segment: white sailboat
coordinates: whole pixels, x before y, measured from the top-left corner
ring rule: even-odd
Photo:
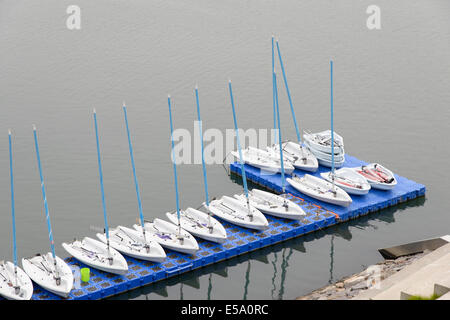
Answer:
[[[265,216],[256,208],[251,205],[247,199],[243,201],[227,196],[220,197],[222,198],[211,201],[207,209],[216,216],[230,223],[246,228],[258,230],[264,230],[268,228],[268,222]]]
[[[158,242],[152,241],[146,233],[144,238],[144,232],[138,232],[137,230],[122,226],[118,226],[118,227],[109,231],[110,243],[111,247],[112,247],[123,254],[138,259],[160,263],[164,261],[166,257],[165,251]],[[108,242],[104,233],[97,233],[96,236],[104,243]]]
[[[33,126],[34,137],[36,154],[41,184],[41,188],[45,211],[51,252],[44,254],[37,254],[36,256],[22,259],[22,266],[24,270],[31,279],[43,288],[57,295],[67,298],[73,286],[74,278],[71,269],[63,260],[56,256],[55,252],[53,236],[49,212],[43,177],[38,144],[36,127]]]
[[[110,236],[107,217],[105,197],[103,183],[103,177],[100,152],[96,111],[93,110],[94,123],[96,138],[97,153],[100,183],[105,230],[106,244],[91,238],[85,237],[81,240],[75,240],[70,243],[63,243],[62,246],[73,257],[87,265],[102,271],[122,275],[126,274],[128,270],[128,266],[126,261],[122,255],[115,249],[111,245],[110,240]]]
[[[275,70],[273,72],[273,82],[275,98],[274,101],[276,121],[275,130],[278,130],[278,156],[280,157],[281,167],[282,196],[277,195],[269,192],[256,189],[252,189],[248,193],[250,204],[262,212],[270,215],[288,219],[299,219],[306,214],[301,207],[292,201],[286,198],[285,191],[285,175],[283,163],[284,163],[284,154],[282,149],[279,111],[277,83]],[[245,202],[245,195],[235,195],[235,198]]]
[[[370,164],[354,168],[353,169],[355,172],[367,180],[370,184],[372,188],[382,190],[391,190],[397,185],[397,181],[393,172],[388,169],[377,163],[370,163]]]
[[[161,219],[156,218],[151,222],[147,221],[143,224],[147,235],[154,241],[158,242],[162,246],[165,248],[190,255],[195,254],[199,249],[198,243],[195,239],[190,233],[183,229],[179,226]],[[138,231],[142,233],[142,226],[136,224],[132,226]]]
[[[304,137],[305,142],[313,152],[320,154],[320,152],[327,154],[332,154],[331,150],[334,150],[334,154],[340,154],[344,153],[344,141],[342,137],[335,132],[330,130],[326,130],[321,132],[315,133],[304,133],[303,137]],[[330,138],[333,134],[334,139]]]
[[[134,228],[139,231],[144,231],[149,234],[150,237],[164,247],[176,251],[192,255],[199,250],[198,244],[194,237],[187,231],[182,228],[181,212],[179,203],[178,184],[176,161],[174,151],[173,128],[171,104],[171,97],[168,95],[168,104],[169,114],[170,130],[171,148],[174,177],[174,181],[176,202],[176,225],[172,223],[157,218],[152,222],[146,222],[140,226],[134,225]]]
[[[142,229],[142,234],[133,229],[122,226],[118,226],[118,227],[110,231],[110,245],[121,253],[134,258],[149,261],[157,262],[159,263],[165,260],[166,256],[163,248],[159,244],[159,243],[148,238],[144,229]],[[144,219],[141,200],[134,161],[134,155],[131,140],[128,122],[126,105],[123,102],[123,107],[124,119],[126,127],[129,149],[130,157],[136,192],[138,202],[139,216],[142,227],[144,223]],[[102,242],[107,243],[107,236],[99,233],[96,235]]]
[[[277,173],[281,172],[281,162],[278,156],[268,151],[249,146],[249,147],[241,151],[232,151],[231,154],[240,161],[242,156],[242,161],[245,163],[258,168],[268,173]],[[290,163],[284,160],[283,164],[285,168],[285,172],[290,175],[296,168]]]
[[[234,125],[236,134],[239,160],[240,164],[245,196],[245,201],[241,201],[227,196],[223,196],[219,199],[211,201],[210,205],[206,205],[206,208],[215,215],[224,220],[236,225],[247,228],[258,230],[264,230],[268,228],[268,222],[264,215],[257,209],[250,204],[249,194],[241,146],[235,110],[231,81],[230,80],[228,85],[233,115]]]
[[[334,152],[332,155],[331,148],[331,130],[327,130],[322,132],[316,133],[309,133],[304,135],[305,144],[309,151],[313,153],[317,159],[319,164],[326,167],[331,167],[334,165],[335,168],[339,168],[343,166],[345,161],[345,153],[343,145],[343,138],[333,131],[333,137],[335,134],[338,138],[334,138],[334,144],[339,144],[340,146],[338,148],[334,147],[333,150],[339,150],[339,152]],[[334,164],[332,164],[332,159],[334,156]]]
[[[342,168],[335,171],[334,180],[335,184],[341,188],[345,191],[350,194],[359,195],[365,195],[370,191],[371,187],[365,178],[356,173],[353,169],[349,168]],[[332,183],[333,177],[332,172],[330,171],[321,173],[322,178]]]
[[[304,146],[292,141],[286,141],[282,143],[283,155],[286,160],[293,165],[295,169],[299,169],[304,171],[313,172],[317,171],[318,165],[318,160],[314,154],[310,150]],[[274,146],[267,147],[267,151],[274,155],[278,153],[279,144],[272,145]]]
[[[302,208],[294,202],[288,199],[284,196],[278,195],[265,191],[257,189],[253,189],[249,191],[250,205],[254,207],[263,213],[281,218],[297,220],[301,219],[305,214]],[[234,195],[235,198],[243,202],[246,200],[245,195],[242,194],[238,195]]]
[[[332,161],[318,158],[318,163],[322,166],[326,167],[330,167],[331,168],[333,164],[332,165]],[[341,168],[344,164],[345,160],[341,161],[338,162],[336,160],[334,163],[334,167],[337,168]]]
[[[305,142],[305,145],[308,147],[308,151],[312,152],[317,158],[320,162],[320,160],[330,163],[330,167],[331,167],[332,155],[333,154],[317,150],[313,148],[311,148],[309,142]],[[343,148],[342,148],[340,153],[336,153],[334,154],[335,168],[339,162],[343,164],[345,160],[345,152]]]
[[[320,178],[307,174],[302,177],[294,176],[291,178],[287,178],[288,183],[293,187],[302,193],[307,195],[318,200],[341,206],[347,207],[351,204],[352,200],[348,194],[345,191],[331,183]]]
[[[0,261],[0,296],[1,296],[9,300],[30,300],[32,296],[33,292],[33,286],[30,277],[19,267],[15,264],[11,262],[7,261]]]
[[[349,206],[352,202],[351,197],[342,189],[335,185],[335,179],[334,154],[332,151],[331,172],[331,183],[320,178],[307,174],[302,177],[294,176],[290,179],[286,179],[292,186],[301,192],[313,198],[326,202],[345,207]],[[334,136],[333,121],[333,81],[332,72],[333,62],[331,60],[330,65],[331,73],[330,71],[331,85],[331,121],[330,150],[336,150],[334,144],[335,140]]]
[[[11,202],[12,227],[13,241],[13,258],[14,263],[7,261],[0,261],[0,296],[10,300],[30,300],[33,293],[33,286],[31,280],[27,274],[18,266],[17,259],[16,233],[15,216],[14,184],[13,171],[12,150],[11,131],[9,129],[9,150],[10,172]]]
[[[213,217],[211,213],[206,213],[196,209],[188,208],[185,210],[180,210],[180,217],[179,222],[182,228],[186,230],[196,237],[206,240],[218,243],[222,243],[226,241],[227,235],[226,230],[218,220]],[[197,117],[199,125],[199,136],[201,140],[202,160],[202,166],[204,181],[204,186],[206,202],[206,208],[209,204],[209,200],[207,179],[204,155],[203,136],[199,102],[198,87],[196,86],[194,91],[197,111]],[[165,214],[171,222],[175,224],[178,222],[177,212],[169,212]]]
[[[72,271],[66,262],[51,252],[44,254],[39,254],[33,257],[22,259],[22,265],[24,270],[33,281],[46,290],[56,295],[66,298],[68,297],[73,287],[74,279]]]
[[[128,272],[128,266],[124,257],[115,249],[110,245],[89,237],[85,237],[81,240],[75,240],[70,243],[63,243],[62,245],[65,250],[72,256],[83,263],[96,269],[106,272],[115,274],[124,275]]]
[[[209,241],[219,243],[225,242],[227,238],[227,234],[225,229],[221,223],[216,219],[208,214],[196,209],[188,207],[186,210],[180,210],[180,221],[182,228],[190,233],[196,237]],[[169,220],[173,223],[177,223],[177,217],[176,212],[169,212],[165,214]]]

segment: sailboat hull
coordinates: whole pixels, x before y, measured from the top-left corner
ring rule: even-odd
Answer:
[[[63,260],[56,256],[56,260],[58,272],[61,279],[59,284],[57,284],[54,275],[54,261],[51,253],[47,253],[43,255],[37,255],[31,258],[22,258],[22,265],[23,269],[32,280],[43,288],[56,295],[67,298],[73,286],[74,280],[73,274],[71,269]],[[47,269],[43,269],[42,265],[45,265]],[[51,269],[51,273],[46,271]]]
[[[281,196],[272,193],[257,189],[252,189],[249,193],[250,204],[256,208],[263,213],[266,214],[286,219],[300,220],[305,214],[302,208],[292,201]],[[245,195],[241,194],[242,195],[235,195],[235,199],[246,202]]]
[[[283,155],[286,161],[287,160],[293,165],[295,169],[298,169],[309,172],[313,172],[317,171],[318,167],[318,161],[314,154],[305,147],[291,141],[283,142]],[[269,152],[279,157],[279,145],[278,144],[267,148]]]
[[[32,282],[28,275],[19,267],[17,267],[17,284],[16,282],[15,267],[13,263],[8,261],[9,262],[0,263],[0,295],[9,300],[30,300],[32,296],[33,292],[33,287]],[[15,288],[17,286],[19,287],[19,291],[17,294]]]
[[[252,216],[249,216],[249,209],[246,203],[233,198],[226,196],[224,196],[220,199],[212,201],[207,209],[212,213],[218,217],[230,223],[246,228],[258,230],[264,230],[268,228],[268,222],[264,215],[257,209],[250,205],[250,212]]]
[[[179,230],[179,227],[169,222],[157,218],[152,222],[146,222],[144,225],[146,232],[153,240],[158,242],[162,246],[168,249],[186,254],[191,255],[195,254],[199,249],[198,243],[195,239],[190,233],[183,229]],[[136,224],[132,226],[141,233],[142,231],[142,227]]]
[[[226,241],[227,235],[226,230],[218,220],[201,211],[192,208],[188,208],[185,210],[180,211],[180,219],[181,227],[196,237],[209,241],[217,243],[222,243]],[[167,218],[173,223],[175,224],[179,223],[176,211],[171,213],[166,213]],[[212,229],[208,228],[209,220],[211,228]]]
[[[331,141],[331,130],[327,130],[317,133],[305,133],[303,136],[305,143],[307,143],[311,149],[315,149],[315,150],[330,154],[332,153],[331,148],[331,143],[323,143],[323,141]],[[342,153],[344,145],[343,138],[338,134],[334,131],[334,153],[337,154]]]
[[[391,190],[397,185],[397,181],[393,172],[384,167],[376,163],[372,163],[365,166],[360,167],[352,168],[355,172],[366,179],[370,184],[372,188],[386,191]],[[374,176],[363,171],[363,167],[369,170],[373,170],[377,167],[385,176],[387,180],[381,180]]]
[[[242,151],[243,162],[249,165],[259,168],[263,171],[270,173],[276,174],[281,172],[281,165],[278,158],[274,155],[264,150],[259,149],[250,147]],[[285,173],[290,174],[295,170],[294,166],[288,162],[284,160],[284,167]],[[231,154],[238,159],[240,159],[238,152],[233,151]]]
[[[341,188],[345,191],[350,194],[359,195],[365,195],[370,191],[371,187],[367,180],[349,168],[342,168],[342,169],[335,171],[335,184]],[[327,181],[332,182],[331,172],[325,172],[321,173],[321,177]]]
[[[82,241],[76,240],[70,244],[65,243],[61,244],[68,253],[81,262],[96,269],[106,272],[116,274],[123,275],[128,272],[128,264],[122,255],[115,249],[112,246],[108,249],[107,245],[97,240],[87,237],[85,237]],[[112,262],[108,259],[108,257],[112,257]]]
[[[332,184],[324,180],[317,177],[307,174],[301,178],[296,177],[291,179],[290,177],[286,179],[289,184],[299,191],[313,198],[318,200],[340,206],[348,207],[352,203],[352,199],[345,191],[340,188],[336,186],[334,187],[335,193],[332,192],[333,188]]]
[[[123,254],[137,259],[159,263],[163,262],[167,258],[163,248],[156,242],[148,239],[144,240],[143,234],[133,229],[121,226],[118,226],[117,228],[109,232],[111,248],[112,247]],[[103,243],[107,243],[106,235],[98,233],[96,235]]]

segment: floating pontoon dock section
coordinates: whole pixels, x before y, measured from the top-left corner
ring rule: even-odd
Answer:
[[[352,204],[348,207],[342,207],[319,201],[302,194],[291,186],[286,186],[286,192],[296,197],[299,197],[304,200],[334,213],[338,215],[341,222],[351,219],[395,205],[399,203],[425,195],[425,186],[397,175],[394,175],[398,181],[398,185],[390,191],[386,191],[371,189],[367,195],[358,196],[352,194]],[[253,183],[261,186],[276,193],[281,193],[281,175],[264,173],[260,169],[247,165],[245,167],[247,178]],[[367,164],[367,163],[356,158],[346,155],[346,159],[343,167],[355,167]],[[230,164],[230,172],[240,175],[241,169],[237,162]],[[320,177],[320,173],[329,171],[330,169],[319,165],[319,169],[313,175]],[[302,176],[304,172],[296,170],[295,174]]]
[[[153,263],[126,257],[129,267],[128,274],[121,276],[102,272],[91,268],[91,277],[88,283],[77,281],[68,299],[101,299],[122,293],[149,284],[218,262],[290,239],[297,237],[385,208],[425,195],[425,186],[397,175],[398,183],[395,189],[388,191],[371,190],[367,196],[353,196],[353,202],[349,207],[345,208],[323,203],[303,196],[291,187],[287,187],[288,197],[301,205],[307,215],[301,220],[297,221],[280,219],[268,216],[269,228],[262,232],[241,228],[221,221],[227,230],[228,238],[225,243],[220,244],[199,240],[200,249],[195,255],[190,256],[172,251],[167,251],[167,259],[162,263]],[[276,192],[281,192],[281,181],[280,174],[272,175],[262,174],[259,169],[245,165],[246,174],[249,180],[264,187]],[[61,298],[50,293],[35,285],[33,300],[53,300]],[[355,158],[347,156],[345,166],[357,166],[365,163]],[[75,259],[69,258],[65,261],[76,270],[85,266]],[[231,172],[239,174],[241,169],[237,162],[230,165]],[[328,169],[320,167],[316,175]]]

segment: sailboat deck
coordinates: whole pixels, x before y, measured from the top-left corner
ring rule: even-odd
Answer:
[[[264,231],[254,231],[222,222],[228,233],[228,240],[222,244],[216,244],[206,241],[198,240],[200,249],[195,256],[191,256],[167,250],[167,259],[162,263],[152,263],[126,257],[129,267],[129,272],[124,276],[110,274],[91,268],[91,280],[87,283],[80,283],[78,268],[86,267],[74,258],[67,258],[66,261],[75,271],[76,284],[68,299],[100,299],[112,296],[209,265],[293,238],[301,236],[329,226],[415,198],[425,194],[425,186],[402,177],[397,176],[398,184],[393,191],[383,191],[371,190],[367,196],[354,196],[352,206],[345,208],[325,204],[302,195],[290,187],[287,187],[288,197],[302,206],[307,215],[300,221],[285,220],[268,216],[269,228]],[[280,175],[261,175],[260,170],[246,164],[245,169],[249,180],[276,192],[281,192],[281,182]],[[61,298],[44,290],[35,284],[33,299],[38,300],[53,300]],[[355,166],[363,164],[363,162],[347,155],[345,166]],[[240,165],[233,163],[230,167],[232,172],[240,175]],[[326,170],[326,168],[320,168],[316,175]]]

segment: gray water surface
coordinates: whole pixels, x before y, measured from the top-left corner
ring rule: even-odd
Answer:
[[[233,80],[239,126],[243,128],[270,128],[272,124],[271,57],[270,39],[272,34],[278,35],[300,128],[318,132],[329,127],[329,59],[334,60],[335,130],[344,137],[347,153],[367,161],[379,162],[401,175],[428,186],[426,198],[312,235],[269,248],[120,296],[125,299],[189,298],[194,299],[291,299],[382,260],[376,249],[449,233],[449,164],[450,76],[450,1],[376,1],[381,10],[382,29],[369,31],[366,26],[366,9],[373,1],[228,0],[224,1],[92,1],[78,0],[82,17],[81,30],[67,30],[66,9],[73,1],[50,0],[34,1],[0,0],[0,134],[0,229],[0,259],[11,259],[11,228],[7,129],[13,128],[18,252],[21,257],[49,250],[48,240],[31,125],[37,125],[48,200],[58,255],[67,256],[59,243],[87,235],[94,236],[94,229],[103,227],[92,112],[94,106],[98,114],[108,215],[111,225],[132,225],[138,215],[121,104],[126,100],[145,218],[159,217],[176,207],[170,153],[167,93],[174,98],[174,127],[192,129],[196,117],[193,92],[195,84],[199,85],[204,128],[233,128],[227,85],[228,78]],[[181,165],[179,169],[181,205],[197,207],[204,200],[201,165]],[[207,167],[211,196],[241,192],[242,187],[230,179],[220,165]],[[295,134],[285,93],[280,82],[280,108],[283,137],[294,139]]]

